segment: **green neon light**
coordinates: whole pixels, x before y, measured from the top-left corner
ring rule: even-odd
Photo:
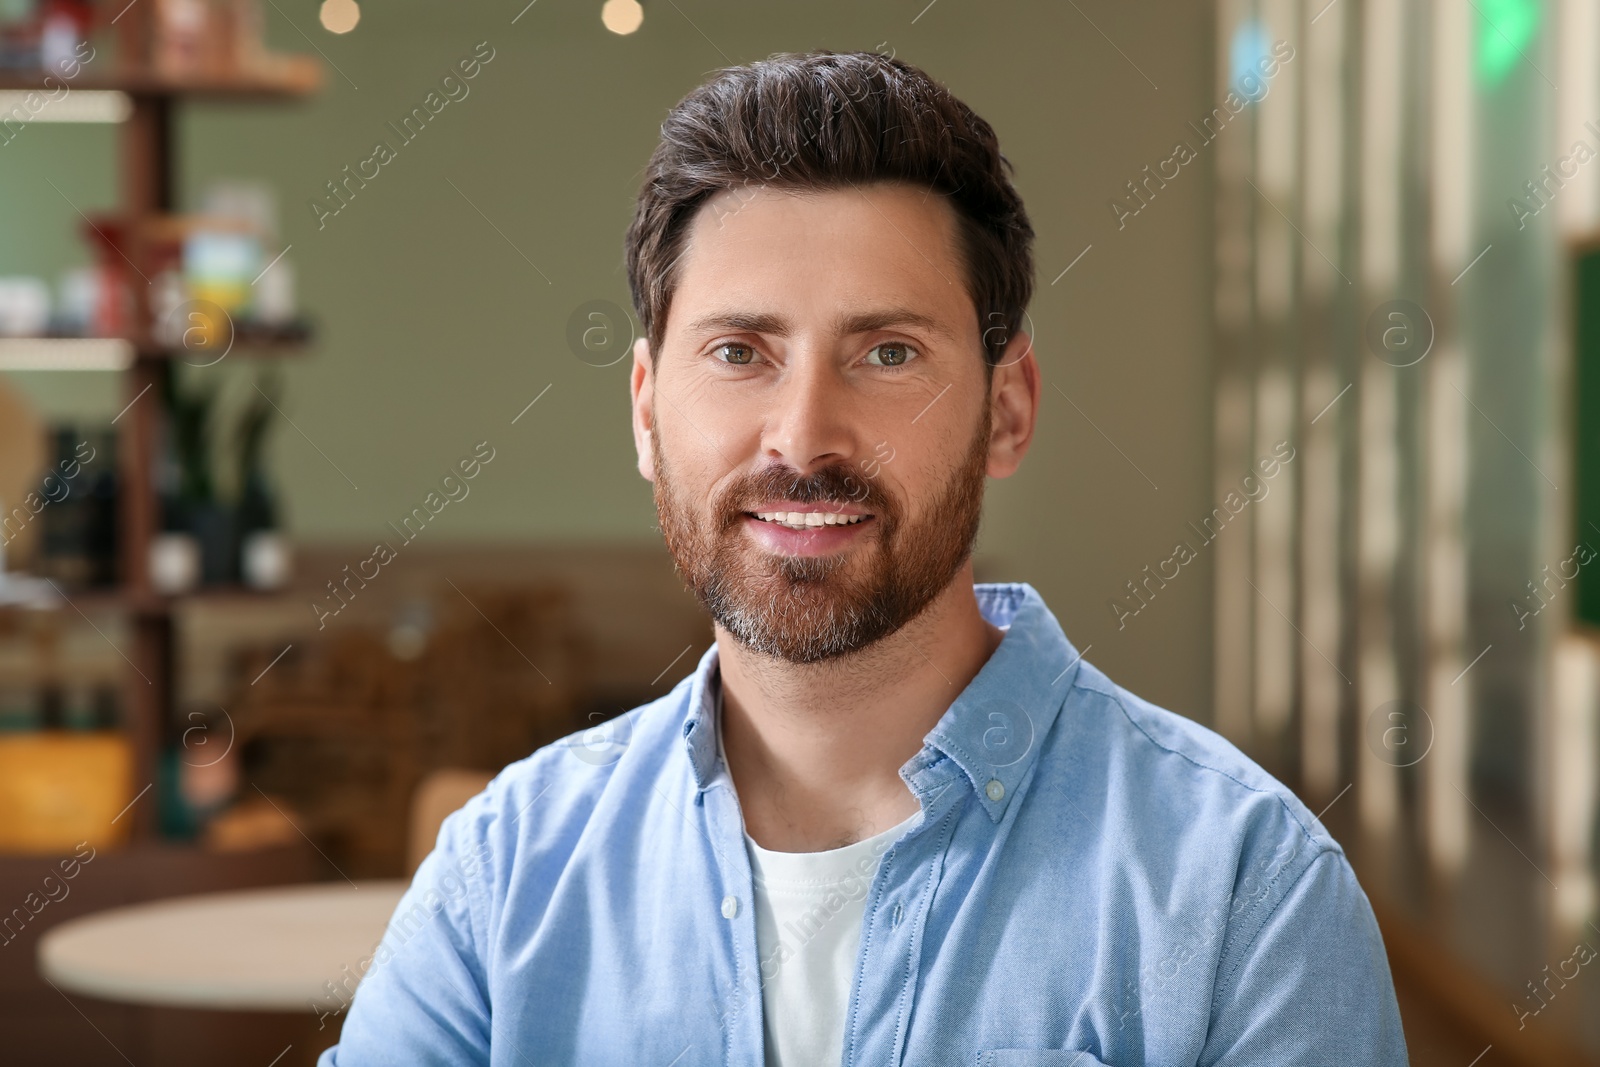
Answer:
[[[1538,28],[1541,13],[1538,0],[1480,0],[1475,4],[1482,17],[1478,20],[1477,72],[1481,82],[1492,87],[1504,80],[1514,66],[1522,60]]]

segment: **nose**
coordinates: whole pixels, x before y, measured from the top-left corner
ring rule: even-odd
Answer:
[[[768,460],[780,461],[804,475],[835,463],[853,461],[859,446],[857,401],[831,353],[810,347],[793,352],[772,398],[762,445],[763,454]]]

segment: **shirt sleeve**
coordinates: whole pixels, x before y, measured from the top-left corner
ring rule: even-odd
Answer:
[[[1226,954],[1218,974],[1209,1035],[1198,1061],[1199,1067],[1271,1064],[1275,1067],[1310,1067],[1358,1060],[1376,1067],[1408,1067],[1407,1053],[1391,976],[1381,936],[1369,903],[1343,853],[1330,849],[1317,856],[1302,872],[1256,930],[1242,952]]]
[[[444,820],[434,850],[424,859],[391,918],[384,935],[364,971],[343,1022],[339,1043],[321,1053],[317,1067],[377,1067],[401,1062],[416,1066],[488,1064],[490,1060],[490,1012],[485,970],[474,934],[474,912],[490,860],[488,845],[471,839],[485,800],[483,793]]]

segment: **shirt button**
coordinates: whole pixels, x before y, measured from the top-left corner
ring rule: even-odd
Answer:
[[[1005,792],[1005,788],[1002,782],[997,779],[991,779],[985,787],[985,793],[991,801],[998,802],[1004,797]]]
[[[721,907],[721,913],[725,918],[732,919],[737,916],[738,908],[738,901],[736,897],[729,895],[723,899]]]

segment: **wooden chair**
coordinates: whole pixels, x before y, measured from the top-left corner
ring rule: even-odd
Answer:
[[[406,876],[411,876],[434,846],[443,820],[484,789],[494,775],[490,772],[452,768],[445,768],[431,772],[424,777],[413,795],[409,825],[406,861]]]

